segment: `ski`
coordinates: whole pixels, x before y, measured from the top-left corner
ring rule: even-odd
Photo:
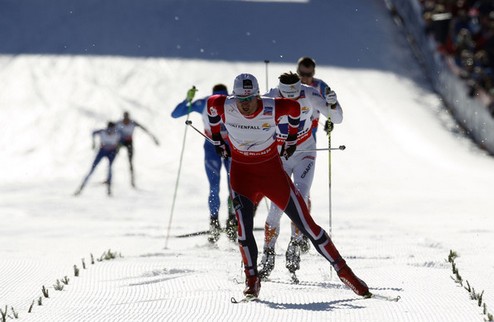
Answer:
[[[373,293],[369,293],[370,295],[364,297],[367,298],[382,300],[393,302],[397,302],[402,298],[398,295],[399,296],[389,296],[378,294]]]
[[[243,298],[238,300],[234,297],[231,297],[231,303],[236,304],[252,302],[259,301],[258,297],[257,297],[253,295],[247,295]]]
[[[203,235],[205,235],[209,233],[209,230],[204,230],[206,231],[200,231],[189,233],[184,234],[175,236],[177,238],[182,238],[193,237]],[[252,229],[255,231],[262,231],[265,229],[260,227],[259,227]],[[225,229],[221,229],[221,232],[225,232]]]
[[[182,238],[198,236],[208,234],[209,232],[209,230],[204,230],[206,231],[201,231],[190,233],[179,235],[176,236],[176,238]]]

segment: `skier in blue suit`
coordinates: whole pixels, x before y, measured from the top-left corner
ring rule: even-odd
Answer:
[[[210,214],[210,226],[208,240],[212,244],[216,243],[220,236],[221,228],[219,221],[220,197],[219,198],[220,184],[220,176],[222,163],[227,173],[228,181],[228,187],[230,188],[229,182],[230,162],[229,158],[222,159],[216,152],[214,145],[206,139],[204,145],[205,168],[209,184],[209,193],[208,202]],[[172,118],[178,118],[192,112],[201,113],[204,127],[204,133],[208,138],[212,138],[207,113],[206,106],[209,96],[193,101],[192,100],[196,90],[194,86],[188,93],[187,98],[175,107],[171,114]],[[226,234],[231,241],[236,241],[237,237],[237,221],[235,213],[232,206],[231,197],[228,197],[228,218],[226,222]],[[222,84],[216,84],[212,90],[212,94],[228,95],[227,87]],[[222,131],[224,137],[227,142],[226,131]]]
[[[111,193],[112,173],[112,165],[115,158],[118,152],[118,148],[121,137],[120,133],[117,131],[116,124],[112,122],[108,122],[106,129],[102,129],[96,130],[92,132],[92,146],[93,150],[96,149],[95,137],[99,135],[100,143],[100,147],[91,166],[89,173],[85,177],[80,187],[74,194],[76,196],[80,195],[94,171],[97,166],[103,158],[107,158],[109,163],[108,167],[108,171],[107,180],[104,182],[107,186],[107,193],[110,197]]]

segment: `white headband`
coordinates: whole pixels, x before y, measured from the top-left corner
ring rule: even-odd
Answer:
[[[286,98],[297,98],[300,96],[301,88],[301,82],[300,79],[297,83],[293,84],[284,84],[280,82],[278,86],[278,88],[282,96]]]

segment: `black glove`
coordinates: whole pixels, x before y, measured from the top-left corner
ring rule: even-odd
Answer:
[[[287,139],[285,141],[282,146],[282,148],[280,154],[281,157],[285,157],[286,161],[288,158],[292,156],[296,149],[297,145],[297,135],[288,135]]]
[[[327,120],[324,127],[324,131],[329,135],[332,130],[333,130],[334,126],[333,122],[332,122],[329,120]]]
[[[222,134],[213,134],[212,137],[215,148],[217,154],[224,158],[228,158],[232,155],[231,154],[229,147],[223,139],[221,135]]]

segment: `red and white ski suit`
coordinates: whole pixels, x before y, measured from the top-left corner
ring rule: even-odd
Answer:
[[[295,224],[312,242],[316,250],[335,266],[336,270],[345,263],[326,232],[314,222],[302,197],[283,168],[276,142],[276,128],[282,116],[287,116],[289,125],[288,134],[296,135],[298,130],[300,114],[300,105],[295,101],[282,98],[272,98],[262,97],[257,100],[258,109],[252,115],[244,116],[237,107],[235,98],[221,95],[217,95],[209,97],[207,107],[212,134],[220,134],[220,123],[224,124],[228,133],[231,151],[230,185],[231,185],[233,201],[238,221],[238,238],[246,275],[251,276],[257,275],[257,267],[258,249],[253,233],[254,205],[258,203],[264,195],[268,198],[286,213]]]

